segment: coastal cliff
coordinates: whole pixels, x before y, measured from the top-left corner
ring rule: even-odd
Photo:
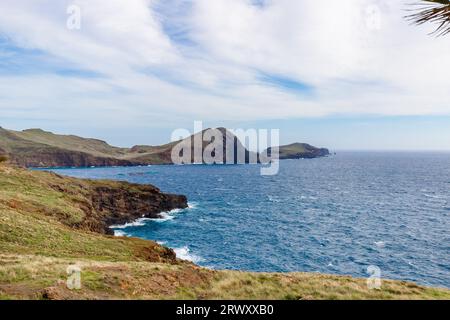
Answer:
[[[32,151],[38,153],[29,153],[31,149],[23,150],[16,149],[9,154],[10,162],[14,164],[25,167],[39,168],[60,167],[92,167],[115,166],[129,166],[136,165],[136,163],[131,161],[111,158],[97,157],[86,153],[63,150],[59,150],[56,148],[50,148],[46,147],[45,149],[37,150]]]
[[[151,218],[156,219],[160,218],[160,213],[177,209],[183,209],[188,207],[186,196],[162,193],[156,187],[149,185],[141,185],[131,184],[124,182],[102,182],[90,181],[92,202],[87,203],[87,212],[93,215],[92,224],[97,227],[97,231],[103,231],[110,234],[109,226],[114,225],[118,225],[130,222],[140,218]]]
[[[186,196],[162,193],[159,189],[151,185],[142,185],[116,181],[84,180],[61,176],[50,172],[33,172],[9,166],[2,166],[2,174],[10,176],[9,182],[12,177],[26,179],[28,185],[22,186],[12,183],[8,187],[13,190],[17,188],[19,192],[23,190],[35,187],[48,192],[47,196],[59,198],[67,203],[67,207],[45,207],[46,199],[34,198],[32,193],[27,197],[33,197],[27,201],[19,201],[21,197],[13,198],[8,202],[2,201],[4,204],[12,206],[33,204],[40,207],[41,211],[54,217],[62,223],[74,228],[89,231],[106,234],[114,234],[108,226],[128,223],[140,218],[159,218],[161,212],[169,211],[175,209],[182,209],[188,206]]]
[[[258,273],[231,271],[217,271],[199,267],[189,262],[177,259],[174,251],[151,241],[134,238],[110,236],[108,225],[129,222],[142,216],[155,217],[162,211],[186,207],[187,201],[185,196],[165,194],[155,187],[110,181],[95,181],[64,177],[53,173],[27,170],[0,163],[0,299],[450,299],[450,290],[430,288],[407,282],[385,280],[380,290],[368,290],[365,279],[311,273]],[[68,266],[75,266],[80,269],[81,285],[80,290],[70,290],[66,285]]]
[[[103,151],[102,143],[93,144],[92,139],[83,139],[71,136],[67,137],[68,142],[60,137],[39,129],[27,130],[19,132],[4,129],[0,127],[0,147],[3,153],[8,156],[10,163],[25,167],[78,167],[101,166],[130,166],[135,162],[124,159],[119,159],[113,154],[98,152],[93,152],[93,147]]]
[[[211,141],[203,141],[205,130],[182,140],[157,146],[138,145],[131,148],[121,148],[112,146],[102,140],[80,137],[72,135],[60,135],[39,129],[29,129],[21,131],[8,130],[0,127],[0,148],[9,158],[11,163],[25,167],[41,168],[52,167],[88,167],[150,165],[172,164],[172,149],[181,142],[191,146],[191,163],[195,162],[194,155],[196,150],[202,153]],[[259,155],[246,149],[240,140],[231,131],[224,128],[218,128],[223,137],[223,163],[236,162],[249,163],[251,159],[258,159]],[[330,154],[327,149],[317,148],[308,144],[297,143],[280,147],[280,159],[316,158]],[[200,136],[202,142],[199,146],[195,146],[193,141]],[[243,151],[244,158],[238,160],[237,150]]]

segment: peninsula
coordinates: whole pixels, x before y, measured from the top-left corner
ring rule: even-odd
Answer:
[[[123,148],[111,146],[105,141],[89,138],[84,138],[73,135],[61,135],[38,129],[29,129],[21,131],[8,130],[0,127],[0,151],[8,156],[11,163],[25,167],[85,167],[151,165],[172,164],[171,154],[173,149],[180,141],[173,142],[157,146],[137,145],[130,148]],[[305,158],[313,158],[328,155],[328,150],[314,147],[307,144],[296,143],[292,145],[280,147],[280,159]],[[233,150],[240,148],[244,150],[246,163],[253,153],[246,149],[238,138],[225,128],[219,128],[223,135],[224,139],[229,139],[233,141]],[[183,140],[194,140],[198,133]],[[230,151],[224,148],[224,157]],[[203,146],[205,149],[206,142]]]

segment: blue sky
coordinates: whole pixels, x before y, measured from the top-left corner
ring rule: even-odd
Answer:
[[[79,0],[49,1],[19,0],[0,4],[0,126],[13,129],[40,127],[50,131],[102,138],[113,144],[128,146],[135,144],[158,144],[168,141],[175,128],[192,128],[194,120],[203,120],[207,126],[226,126],[232,128],[280,128],[282,143],[301,141],[340,150],[450,150],[450,91],[448,85],[450,42],[448,37],[430,37],[427,33],[433,30],[432,25],[411,26],[403,18],[408,1],[368,0],[350,0],[338,3],[325,0],[214,0],[135,0],[125,1]],[[80,29],[67,28],[67,19],[74,17],[66,11],[73,4],[80,10]]]

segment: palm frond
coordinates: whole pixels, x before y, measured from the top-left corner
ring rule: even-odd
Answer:
[[[411,11],[419,11],[405,17],[411,21],[415,24],[420,25],[429,22],[437,24],[437,28],[432,34],[439,36],[450,34],[450,0],[423,0],[421,3],[411,4],[417,7]]]

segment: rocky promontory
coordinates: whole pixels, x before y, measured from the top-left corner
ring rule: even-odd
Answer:
[[[183,209],[188,207],[187,198],[182,195],[169,194],[163,193],[157,188],[151,185],[141,185],[122,182],[116,183],[111,181],[107,183],[104,182],[90,181],[91,191],[91,201],[89,204],[87,212],[96,215],[100,214],[100,219],[96,219],[98,227],[106,233],[110,233],[109,226],[128,223],[140,218],[160,218],[160,213],[170,211],[176,209]]]
[[[172,152],[178,145],[187,145],[186,150],[190,150],[191,158],[189,163],[204,162],[204,159],[195,159],[195,152],[202,153],[213,140],[204,141],[204,134],[208,129],[204,130],[182,140],[161,145],[155,146],[138,145],[130,148],[123,148],[112,146],[104,141],[96,139],[79,137],[74,135],[61,135],[39,129],[29,129],[21,131],[8,130],[0,127],[0,147],[12,163],[20,166],[37,168],[48,167],[92,167],[150,165],[173,164]],[[250,163],[252,159],[259,159],[260,155],[247,149],[236,135],[226,128],[217,128],[222,136],[222,151],[224,163]],[[303,143],[296,143],[280,147],[280,159],[316,158],[328,155],[329,151],[323,148],[319,148]],[[237,158],[238,150],[242,152],[243,159]],[[198,145],[194,144],[195,139],[201,141]],[[272,150],[268,148],[269,154]]]
[[[294,144],[284,145],[279,147],[279,160],[294,159],[311,159],[320,157],[324,157],[330,155],[329,149],[323,148],[318,148],[308,144],[304,143],[292,143]],[[270,147],[267,151],[269,155],[272,151]]]
[[[140,218],[160,218],[160,213],[176,209],[188,208],[187,196],[163,193],[156,186],[136,184],[120,181],[98,180],[85,180],[63,176],[49,172],[30,171],[9,165],[0,164],[0,181],[5,181],[5,186],[11,195],[26,193],[27,188],[34,191],[26,197],[13,197],[8,202],[0,198],[0,208],[2,204],[14,208],[31,208],[57,220],[61,223],[76,229],[105,234],[113,234],[110,226],[132,222]],[[59,200],[55,203],[65,203],[61,206],[48,206],[48,202],[54,199]]]

